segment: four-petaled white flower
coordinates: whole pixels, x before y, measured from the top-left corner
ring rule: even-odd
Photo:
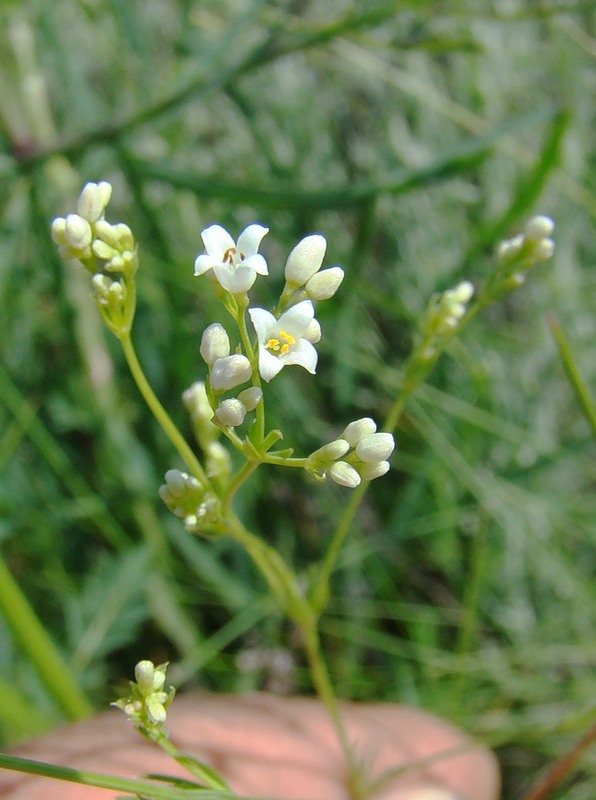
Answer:
[[[315,373],[318,357],[317,351],[309,340],[310,334],[309,328],[314,318],[314,308],[311,300],[305,300],[290,308],[277,319],[270,312],[260,308],[250,308],[249,313],[258,338],[258,364],[261,377],[268,382],[279,373],[284,366],[294,364],[302,366],[311,374]]]
[[[256,224],[249,225],[240,235],[236,243],[225,229],[219,225],[215,224],[202,231],[202,237],[206,252],[197,256],[194,267],[195,276],[201,275],[212,268],[216,278],[225,290],[234,294],[247,292],[255,282],[257,274],[268,275],[268,269],[265,259],[258,251],[261,241],[268,231],[266,227]]]

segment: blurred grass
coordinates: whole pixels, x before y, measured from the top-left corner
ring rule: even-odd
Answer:
[[[383,416],[399,383],[399,369],[429,295],[465,276],[480,284],[496,241],[537,210],[556,218],[557,255],[514,296],[476,320],[409,407],[400,427],[393,475],[374,485],[343,554],[323,628],[333,674],[342,696],[415,703],[448,717],[497,745],[505,771],[504,798],[513,798],[587,727],[594,714],[596,645],[594,443],[544,324],[545,313],[556,310],[587,384],[594,386],[594,277],[593,28],[595,12],[589,2],[355,2],[214,2],[28,0],[0,5],[0,541],[4,558],[79,681],[99,707],[114,697],[114,686],[140,657],[172,661],[180,681],[220,691],[266,685],[266,674],[237,672],[236,660],[245,650],[286,648],[299,659],[292,633],[269,613],[261,585],[243,555],[225,541],[212,544],[189,538],[162,509],[155,492],[166,469],[177,465],[170,446],[142,407],[116,346],[101,330],[82,271],[60,262],[48,234],[50,219],[69,208],[85,180],[107,178],[115,185],[112,217],[130,222],[141,244],[140,305],[134,339],[155,389],[184,430],[188,429],[179,395],[203,371],[196,351],[201,331],[222,312],[191,271],[202,228],[216,220],[234,232],[256,219],[271,227],[263,248],[274,276],[300,235],[319,230],[329,239],[328,264],[341,263],[348,273],[338,301],[322,305],[321,365],[316,381],[297,371],[272,384],[273,408],[293,445],[308,451],[358,415]],[[345,499],[345,491],[262,468],[238,499],[239,512],[299,567],[318,556]],[[1,735],[8,741],[58,723],[61,715],[0,619]],[[554,797],[593,800],[596,754],[587,752],[574,776]],[[300,662],[295,691],[309,690]],[[273,298],[257,284],[263,304]]]

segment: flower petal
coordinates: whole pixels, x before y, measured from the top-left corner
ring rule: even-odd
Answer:
[[[260,346],[264,346],[270,337],[269,333],[272,328],[276,329],[277,322],[274,316],[268,311],[258,307],[256,308],[249,308],[248,311],[254,328],[256,332],[258,341]]]
[[[276,357],[265,348],[261,347],[259,350],[259,358],[258,362],[259,366],[259,372],[262,378],[267,382],[268,382],[280,372],[284,365],[284,361],[280,358]]]
[[[304,339],[300,339],[292,350],[286,356],[280,356],[278,360],[283,361],[284,365],[289,365],[293,364],[303,366],[310,374],[315,374],[318,358],[318,354],[315,348],[311,343]]]
[[[260,275],[268,275],[268,269],[266,261],[264,257],[260,254],[254,254],[245,259],[242,263],[242,266],[247,267],[253,270]]]
[[[211,256],[221,261],[225,252],[230,248],[235,248],[235,243],[230,234],[220,225],[214,224],[203,230],[201,236],[207,252]]]
[[[309,326],[314,316],[314,308],[311,300],[305,300],[292,307],[283,314],[278,321],[278,329],[284,330],[297,339],[301,338]]]
[[[258,252],[259,247],[262,240],[269,230],[268,228],[258,224],[250,224],[240,235],[237,242],[237,250],[246,257],[254,255]]]
[[[199,276],[203,274],[210,269],[211,269],[220,262],[215,259],[211,256],[207,254],[200,254],[196,259],[194,265],[194,275]]]
[[[236,294],[246,292],[251,288],[256,279],[256,272],[252,269],[242,266],[236,267],[225,264],[215,264],[214,271],[218,281],[225,290],[231,293]]]

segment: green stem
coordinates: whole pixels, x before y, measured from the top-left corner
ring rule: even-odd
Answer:
[[[164,752],[175,760],[203,784],[207,789],[211,789],[216,791],[228,789],[225,781],[220,777],[210,768],[193,757],[180,752],[176,746],[166,736],[163,731],[155,741]]]
[[[580,373],[573,355],[572,350],[566,337],[558,321],[554,315],[550,314],[547,318],[547,323],[551,333],[556,342],[562,363],[570,383],[575,393],[581,407],[591,427],[594,436],[596,436],[596,405],[590,392]]]
[[[258,365],[258,353],[255,353],[248,330],[246,322],[246,305],[242,305],[239,309],[236,319],[242,341],[246,354],[250,361],[252,366],[252,385],[262,390],[262,385]],[[255,410],[256,418],[256,426],[257,440],[258,444],[262,443],[265,435],[265,401],[263,395]]]
[[[141,367],[135,352],[130,336],[127,334],[120,339],[124,354],[131,373],[143,398],[172,444],[175,448],[195,478],[206,488],[210,488],[210,482],[203,468],[190,447],[154,393]]]
[[[311,592],[311,604],[316,614],[321,614],[328,601],[330,580],[340,551],[351,525],[368,487],[370,482],[362,482],[354,491],[337,524]],[[468,324],[488,302],[484,299],[480,299],[474,305],[470,306],[452,335],[444,340],[444,345],[438,353],[435,359],[429,363],[427,372],[421,372],[411,368],[416,358],[416,349],[410,356],[403,370],[404,377],[401,389],[382,426],[382,430],[393,433],[398,425],[407,401],[411,395],[422,382],[434,364],[437,359],[454,336],[460,333],[464,326]],[[412,378],[408,380],[408,373],[412,374]]]
[[[225,497],[222,504],[222,511],[225,517],[231,513],[231,504],[234,497],[237,492],[242,485],[259,466],[259,462],[251,461],[247,461],[236,473],[230,482],[227,488]]]
[[[14,638],[35,668],[40,679],[46,687],[55,701],[69,719],[75,720],[90,716],[94,712],[92,707],[76,682],[68,667],[45,630],[2,559],[0,559],[0,607],[5,620]]]
[[[112,776],[78,769],[74,769],[3,754],[0,753],[0,768],[46,777],[79,784],[99,787],[133,795],[137,797],[143,796],[156,800],[184,800],[189,797],[188,789],[169,786],[161,782],[125,778]],[[201,798],[208,800],[236,797],[230,792],[216,792],[208,791],[201,791]]]
[[[342,718],[338,703],[321,649],[316,619],[308,627],[300,626],[304,639],[304,648],[308,660],[311,677],[315,686],[319,698],[325,706],[346,760],[348,771],[348,789],[352,798],[359,798],[363,796],[361,785],[361,775],[355,760],[353,750],[350,744]]]

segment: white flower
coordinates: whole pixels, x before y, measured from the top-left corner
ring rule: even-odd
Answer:
[[[195,261],[194,270],[195,277],[201,275],[212,268],[221,287],[232,293],[246,293],[255,282],[257,274],[268,275],[268,269],[264,257],[257,252],[263,238],[269,229],[258,224],[251,224],[241,233],[236,243],[225,229],[218,225],[212,225],[204,230],[201,235],[207,252],[198,256]]]
[[[249,313],[257,335],[259,350],[258,361],[260,374],[264,380],[268,382],[279,373],[284,366],[294,364],[302,366],[311,374],[315,374],[318,357],[316,349],[304,336],[311,325],[314,315],[314,308],[310,300],[305,300],[290,308],[278,320],[270,312],[260,308],[249,309]]]

